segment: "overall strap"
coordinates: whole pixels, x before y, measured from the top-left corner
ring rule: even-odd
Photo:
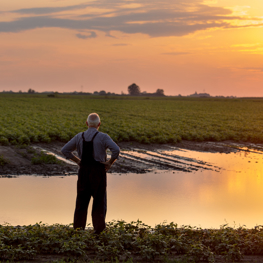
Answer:
[[[92,138],[91,142],[92,141],[93,141],[96,136],[99,132],[97,131]],[[84,135],[84,131],[82,134],[82,138],[84,142],[85,140]]]
[[[94,139],[99,132],[97,131],[94,135],[91,141],[93,142]]]

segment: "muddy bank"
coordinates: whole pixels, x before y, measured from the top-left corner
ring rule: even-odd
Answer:
[[[169,170],[189,172],[195,171],[202,169],[219,170],[220,168],[193,158],[181,157],[180,152],[188,150],[215,153],[227,153],[241,151],[263,151],[263,145],[258,145],[247,143],[237,143],[229,141],[221,142],[195,142],[183,141],[176,144],[151,144],[147,145],[134,142],[128,142],[118,143],[121,149],[121,153],[118,161],[114,164],[109,172],[114,173],[144,173],[155,170]],[[12,146],[0,146],[0,154],[7,163],[0,166],[0,176],[17,175],[25,174],[29,175],[33,174],[50,176],[51,175],[62,175],[76,174],[78,169],[77,165],[66,160],[60,151],[64,143],[60,142],[53,142],[48,144],[40,143],[26,147]],[[59,164],[32,164],[32,159],[36,154],[40,154],[43,150],[48,154],[54,155],[61,160]]]

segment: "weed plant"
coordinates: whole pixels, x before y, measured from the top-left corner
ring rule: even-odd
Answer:
[[[41,154],[35,153],[33,158],[31,159],[31,163],[34,164],[61,164],[63,163],[59,160],[53,155],[44,153],[42,150],[40,153]],[[34,150],[30,150],[30,149],[28,150],[32,153],[34,153]]]
[[[0,155],[0,166],[3,166],[9,163],[9,160],[3,157],[3,155]]]
[[[175,223],[165,224],[160,224],[153,228],[144,224],[139,221],[128,223],[121,221],[113,221],[108,223],[106,230],[98,236],[94,236],[92,229],[84,230],[74,230],[71,225],[47,225],[40,223],[34,225],[24,226],[18,226],[0,225],[0,260],[20,260],[31,259],[40,255],[58,255],[63,256],[73,261],[78,259],[87,262],[88,260],[103,261],[109,260],[118,262],[123,261],[135,262],[139,261],[155,261],[178,262],[173,260],[180,258],[182,262],[213,262],[217,259],[233,262],[240,261],[244,255],[263,255],[263,226],[258,226],[252,229],[247,229],[243,227],[236,228],[232,228],[227,225],[220,226],[220,229],[204,229],[188,226],[178,227]]]

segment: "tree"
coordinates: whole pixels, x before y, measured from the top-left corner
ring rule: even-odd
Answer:
[[[103,90],[102,89],[99,93],[99,95],[106,95],[106,92]]]
[[[31,89],[30,90],[29,88],[28,93],[33,94],[31,93],[35,93],[35,90]]]
[[[140,87],[134,83],[129,86],[128,87],[128,93],[133,96],[135,96],[140,95],[141,91],[140,93]]]
[[[159,96],[164,96],[164,90],[162,89],[157,89],[156,91],[156,95]]]

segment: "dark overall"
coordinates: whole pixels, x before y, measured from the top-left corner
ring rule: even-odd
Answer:
[[[93,153],[93,141],[98,132],[96,132],[91,141],[85,141],[84,137],[84,133],[82,133],[83,142],[83,146],[82,155],[80,166],[78,173],[76,206],[74,216],[74,229],[80,228],[84,230],[86,225],[87,215],[87,211],[91,196],[93,197],[92,218],[92,222],[94,227],[95,233],[99,234],[101,232],[105,229],[105,219],[107,206],[106,197],[106,175],[105,166],[99,162],[94,160]]]

